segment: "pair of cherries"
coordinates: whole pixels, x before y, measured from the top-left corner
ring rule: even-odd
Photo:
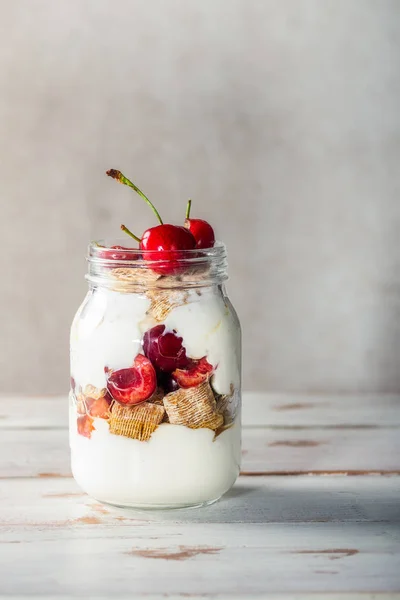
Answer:
[[[214,369],[204,357],[196,360],[187,357],[182,338],[178,336],[176,331],[167,331],[165,325],[157,325],[145,333],[143,341],[144,354],[138,354],[131,367],[111,372],[106,368],[108,393],[119,403],[125,405],[133,405],[144,401],[152,396],[158,384],[163,386],[165,394],[180,387],[190,387],[197,386],[208,378]],[[156,208],[138,187],[117,170],[111,168],[106,174],[119,182],[130,187],[139,194],[152,209],[160,224],[145,231],[140,239],[122,224],[121,229],[139,243],[139,248],[144,251],[143,259],[158,262],[151,266],[153,270],[165,275],[179,273],[182,268],[178,260],[184,256],[182,250],[206,249],[214,246],[215,238],[213,229],[209,223],[201,219],[190,219],[191,201],[188,202],[184,227],[170,224],[164,224]],[[121,261],[132,260],[130,249],[119,246],[114,246],[101,251],[100,257]]]
[[[118,182],[134,189],[152,209],[158,220],[160,225],[147,229],[140,238],[132,233],[125,225],[121,225],[121,229],[139,243],[139,248],[145,252],[144,259],[152,261],[162,261],[162,273],[174,273],[176,269],[176,261],[183,256],[178,251],[197,249],[205,249],[213,247],[215,242],[215,237],[213,229],[209,223],[204,220],[190,218],[191,201],[188,202],[184,226],[178,226],[170,224],[164,224],[157,210],[144,193],[118,170],[110,169],[106,174]],[[107,254],[107,258],[113,258],[117,260],[130,260],[129,252],[123,252],[130,249],[119,246],[113,246],[114,253]]]

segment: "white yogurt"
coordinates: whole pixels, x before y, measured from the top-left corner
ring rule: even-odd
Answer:
[[[195,430],[182,426],[165,423],[160,425],[147,442],[109,433],[108,422],[102,419],[94,419],[94,429],[90,439],[76,433],[76,415],[71,413],[70,439],[72,459],[72,471],[77,482],[85,492],[98,500],[116,505],[131,506],[173,507],[195,505],[216,500],[232,486],[238,476],[240,461],[240,427],[237,423],[215,438],[214,432],[208,429],[199,429]]]
[[[176,329],[183,340],[187,356],[194,358],[201,358],[206,355],[208,361],[216,370],[212,380],[212,384],[215,391],[220,394],[229,394],[232,383],[236,389],[240,384],[239,358],[237,354],[240,349],[240,331],[236,319],[229,306],[225,304],[223,297],[212,290],[204,290],[200,299],[194,291],[190,293],[188,302],[173,309],[168,315],[164,322],[169,329]]]
[[[105,289],[99,289],[94,292],[90,292],[75,317],[71,331],[71,374],[79,385],[91,384],[99,388],[105,387],[106,381],[104,367],[119,369],[131,366],[135,357],[141,350],[141,340],[145,331],[157,323],[145,315],[150,306],[150,301],[146,296],[138,294],[127,294]],[[240,365],[237,353],[240,347],[240,332],[235,316],[220,294],[211,288],[201,290],[200,296],[193,290],[188,291],[187,303],[172,309],[164,322],[168,329],[175,329],[182,338],[188,356],[192,358],[200,358],[204,356],[216,369],[212,382],[216,393],[229,394],[232,383],[236,389],[240,384]]]
[[[107,420],[94,418],[94,430],[89,439],[77,433],[75,408],[71,408],[70,442],[73,474],[79,485],[91,496],[108,503],[127,506],[179,506],[196,505],[217,499],[232,486],[239,472],[240,456],[240,421],[216,437],[214,431],[205,428],[196,430],[167,423],[161,424],[146,442],[110,433]],[[71,375],[83,389],[88,383],[102,389],[106,384],[105,367],[116,369],[129,367],[138,353],[142,351],[143,333],[158,323],[147,314],[151,302],[145,295],[119,292],[101,288],[89,293],[74,319],[71,331]],[[219,291],[213,288],[202,289],[200,295],[194,290],[188,290],[186,303],[171,309],[164,322],[168,330],[176,330],[183,340],[187,355],[192,358],[206,357],[216,370],[212,382],[215,392],[229,395],[232,383],[236,390],[240,389],[240,330],[235,316]]]

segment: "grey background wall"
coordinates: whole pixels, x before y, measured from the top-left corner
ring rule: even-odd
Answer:
[[[244,324],[244,385],[249,389],[324,391],[400,391],[400,2],[396,0],[14,0],[1,2],[0,41],[0,223],[2,287],[1,297],[0,391],[42,393],[64,392],[68,384],[68,330],[73,314],[84,295],[85,248],[89,238],[115,235],[123,221],[139,232],[154,223],[140,200],[105,177],[106,168],[119,167],[143,187],[168,219],[182,220],[186,198],[192,196],[196,213],[212,221],[230,250],[230,293]]]

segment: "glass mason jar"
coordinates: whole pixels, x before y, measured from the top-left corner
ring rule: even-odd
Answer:
[[[71,335],[70,443],[73,476],[81,488],[97,500],[117,506],[151,508],[166,508],[200,506],[214,502],[232,487],[239,473],[241,449],[240,416],[241,392],[241,336],[238,318],[225,292],[224,282],[227,278],[226,246],[218,242],[212,249],[178,251],[174,260],[159,260],[156,252],[120,248],[121,239],[89,244],[89,290],[73,321]]]

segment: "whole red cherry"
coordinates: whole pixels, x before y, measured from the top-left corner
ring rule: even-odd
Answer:
[[[190,360],[186,355],[186,350],[182,344],[183,339],[176,334],[176,331],[167,331],[165,325],[158,325],[145,332],[143,339],[143,348],[146,355],[157,369],[169,373],[177,369],[184,369],[189,365]]]
[[[144,251],[149,251],[143,254],[143,259],[151,261],[156,261],[160,263],[151,267],[154,271],[161,274],[176,274],[182,270],[182,265],[178,262],[184,256],[181,251],[194,249],[196,246],[196,240],[188,229],[182,226],[177,226],[169,224],[163,224],[151,228],[145,231],[140,242],[140,249]]]
[[[107,371],[108,379],[107,384],[107,388],[112,397],[121,404],[126,405],[133,405],[144,401],[151,397],[155,390],[157,383],[155,370],[149,359],[142,354],[138,354],[135,359],[132,367],[114,371]]]
[[[178,262],[184,256],[179,252],[196,248],[196,240],[187,228],[164,223],[154,204],[148,198],[134,183],[124,176],[121,171],[114,169],[109,169],[106,174],[120,183],[132,188],[150,207],[154,213],[160,224],[145,231],[140,238],[129,230],[125,225],[121,225],[121,229],[131,237],[140,243],[140,250],[149,251],[144,253],[143,258],[150,261],[157,261],[158,265],[152,266],[152,270],[158,273],[166,275],[171,274],[178,274],[184,268]]]
[[[195,239],[196,243],[196,248],[205,249],[213,247],[215,243],[215,236],[214,231],[210,224],[206,221],[201,219],[194,219],[190,218],[191,201],[189,199],[186,212],[186,218],[184,226],[190,231]]]

